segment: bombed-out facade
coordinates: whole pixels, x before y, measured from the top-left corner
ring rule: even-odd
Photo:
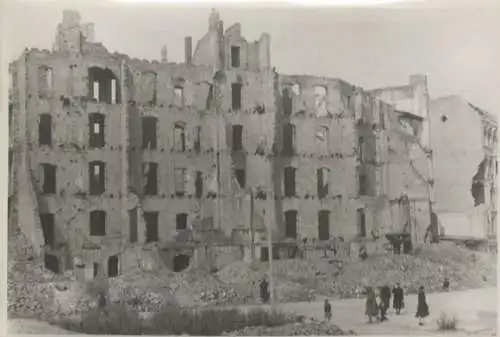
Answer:
[[[52,51],[28,49],[11,65],[12,89],[10,156],[11,160],[10,221],[17,223],[49,268],[59,272],[72,268],[79,277],[88,279],[99,275],[114,276],[133,268],[166,268],[181,270],[189,265],[204,266],[216,269],[233,260],[267,259],[268,224],[271,228],[274,258],[295,257],[297,242],[332,242],[335,238],[356,245],[380,240],[390,233],[411,234],[413,243],[422,243],[431,220],[425,149],[419,145],[425,129],[427,92],[425,75],[410,77],[411,100],[418,109],[399,109],[389,100],[338,79],[278,74],[270,63],[270,36],[264,33],[258,41],[249,42],[242,36],[240,24],[225,29],[215,10],[210,15],[207,32],[193,50],[191,37],[185,38],[185,63],[169,63],[166,48],[161,48],[161,60],[149,62],[110,52],[101,44],[94,42],[93,24],[81,24],[78,13],[65,10]]]

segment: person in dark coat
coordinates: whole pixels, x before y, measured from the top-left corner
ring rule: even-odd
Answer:
[[[389,286],[386,285],[381,288],[381,296],[384,306],[386,310],[387,311],[390,307],[391,290]]]
[[[392,291],[393,295],[393,307],[396,312],[397,315],[399,315],[403,306],[404,297],[404,293],[400,285],[400,283],[397,283],[396,287],[394,287]]]
[[[377,317],[378,311],[376,300],[376,296],[374,291],[371,287],[367,289],[366,296],[365,309],[365,313],[369,318],[369,323],[373,323],[373,317]]]
[[[331,320],[332,314],[331,309],[331,305],[328,300],[329,299],[325,299],[324,304],[324,315],[326,320],[329,321]]]
[[[387,320],[386,313],[388,308],[387,307],[384,299],[383,292],[383,287],[380,287],[379,291],[376,297],[377,306],[380,314],[379,320],[382,322]]]
[[[426,301],[426,297],[425,293],[424,288],[422,285],[419,289],[418,296],[418,300],[416,316],[419,320],[419,325],[423,325],[423,319],[428,316],[429,316],[429,309],[428,305]]]
[[[260,283],[260,293],[261,299],[263,303],[267,303],[269,299],[269,294],[268,283],[266,279],[264,277]]]

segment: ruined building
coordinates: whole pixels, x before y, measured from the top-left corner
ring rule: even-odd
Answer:
[[[498,126],[496,118],[489,113],[467,102],[459,96],[448,96],[440,98],[433,99],[430,104],[432,132],[432,143],[435,154],[434,159],[436,195],[436,205],[435,210],[445,238],[463,241],[473,241],[484,246],[488,240],[495,246],[496,236],[496,221],[497,209],[496,205],[498,164],[497,156],[498,148],[497,130]]]
[[[35,253],[45,259],[45,266],[57,272],[72,268],[79,278],[91,278],[99,274],[114,276],[134,268],[168,268],[179,271],[190,265],[218,268],[233,260],[268,259],[266,223],[272,228],[273,258],[295,257],[297,242],[330,242],[334,237],[354,245],[382,240],[394,234],[409,235],[413,244],[423,243],[430,221],[429,185],[426,150],[422,145],[428,114],[426,77],[421,75],[410,76],[410,107],[397,107],[385,89],[367,91],[338,79],[278,74],[270,64],[270,35],[264,33],[258,41],[250,42],[243,37],[239,23],[226,29],[215,10],[210,15],[207,32],[193,49],[191,37],[185,38],[185,63],[168,62],[166,47],[161,48],[161,61],[138,60],[119,53],[111,53],[94,39],[93,25],[81,23],[78,13],[66,10],[58,27],[53,50],[26,49],[10,68],[13,84],[10,158],[11,162],[10,221],[15,222],[33,244]]]

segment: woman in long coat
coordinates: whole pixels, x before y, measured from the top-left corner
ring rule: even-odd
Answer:
[[[418,296],[418,300],[416,316],[419,320],[419,325],[423,325],[423,319],[428,316],[429,316],[429,309],[428,305],[426,301],[426,297],[423,286],[422,285],[419,289]]]
[[[397,315],[399,315],[402,308],[403,308],[404,294],[399,282],[396,286],[392,291],[393,295],[393,307],[395,310]]]
[[[369,323],[373,323],[373,317],[376,317],[378,313],[377,303],[376,302],[376,298],[374,290],[371,287],[367,289],[367,290],[365,306],[365,313],[369,318]]]

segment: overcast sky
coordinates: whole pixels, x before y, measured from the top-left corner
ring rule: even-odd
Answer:
[[[226,6],[217,6],[226,29],[235,22],[241,22],[244,36],[251,41],[258,39],[263,31],[271,34],[271,61],[279,72],[289,74],[308,74],[341,78],[353,84],[367,88],[404,84],[408,82],[408,76],[413,73],[427,73],[431,97],[456,94],[485,109],[500,116],[500,17],[498,7],[481,8],[427,9],[270,9],[230,8]],[[23,4],[9,7],[7,26],[10,30],[7,42],[10,60],[17,58],[25,47],[51,48],[57,24],[61,21],[63,8],[79,9],[83,22],[94,22],[96,41],[102,42],[111,51],[119,51],[138,58],[159,59],[162,45],[167,45],[169,61],[182,62],[184,58],[184,36],[193,36],[193,51],[196,43],[208,29],[209,7],[176,8],[129,5],[119,7],[85,7],[73,5],[71,0],[66,6]]]

